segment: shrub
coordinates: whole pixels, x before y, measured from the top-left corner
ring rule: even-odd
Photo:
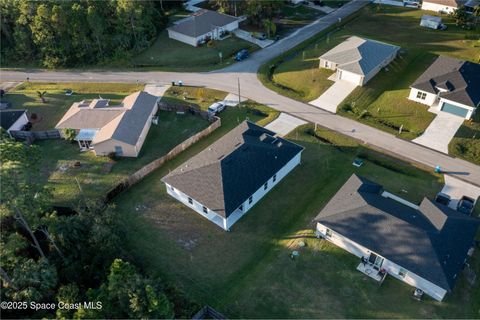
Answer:
[[[109,154],[107,155],[109,159],[115,161],[119,159],[119,158],[115,152],[109,152],[111,153],[107,153]]]
[[[63,129],[63,135],[65,139],[69,141],[73,141],[76,135],[76,133],[75,129],[67,128],[65,129]]]

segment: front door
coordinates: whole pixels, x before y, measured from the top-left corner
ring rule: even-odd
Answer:
[[[384,259],[381,257],[373,253],[370,253],[370,255],[368,261],[373,265],[375,269],[380,270],[381,267],[383,263]]]

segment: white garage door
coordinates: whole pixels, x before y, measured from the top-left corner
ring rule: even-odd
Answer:
[[[338,79],[344,80],[358,85],[361,85],[361,76],[353,73],[344,71],[342,70],[338,70]]]

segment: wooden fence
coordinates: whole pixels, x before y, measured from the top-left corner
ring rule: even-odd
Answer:
[[[16,139],[20,140],[24,140],[28,142],[29,143],[33,143],[33,141],[37,140],[56,139],[60,139],[61,137],[60,132],[57,130],[51,130],[47,131],[10,131],[11,136]]]
[[[140,181],[155,170],[161,166],[166,162],[170,160],[189,147],[204,137],[210,135],[214,131],[221,126],[221,121],[219,117],[214,117],[214,121],[205,129],[191,137],[187,139],[167,153],[167,154],[149,163],[128,177],[119,182],[118,184],[108,191],[103,201],[106,203],[110,202],[113,198],[123,191],[129,188]]]

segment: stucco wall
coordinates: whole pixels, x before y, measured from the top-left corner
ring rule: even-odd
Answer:
[[[413,101],[430,106],[433,106],[437,100],[437,96],[434,94],[426,92],[426,97],[424,100],[417,98],[418,91],[419,92],[425,92],[414,88],[411,88],[410,93],[408,98]]]
[[[336,64],[330,61],[320,58],[319,66],[320,68],[324,68],[334,70],[336,70],[337,66]],[[328,66],[327,68],[327,64],[328,62]]]
[[[170,30],[168,30],[168,32],[169,38],[174,39],[179,41],[196,47],[197,45],[197,39],[193,37],[187,36],[183,34]]]
[[[22,116],[17,119],[11,126],[7,131],[7,132],[21,130],[26,123],[27,125],[28,121],[29,121],[27,116],[26,113],[23,113]]]
[[[122,153],[121,157],[138,157],[138,151],[134,145],[130,145],[120,141],[114,139],[110,139],[105,141],[98,143],[93,146],[94,153],[98,156],[106,156],[112,152],[116,152],[116,146],[122,147]]]
[[[431,296],[434,300],[442,301],[447,291],[425,279],[389,260],[384,258],[384,261],[381,268],[385,269],[388,274],[416,288],[423,290],[427,295]],[[332,230],[332,236],[327,236],[326,233],[327,227],[318,222],[317,224],[316,232],[327,240],[360,258],[363,257],[369,258],[371,252],[370,250],[354,242],[338,233]],[[403,268],[406,273],[405,277],[400,276],[399,271]]]
[[[342,70],[340,66],[337,70],[336,77],[337,79],[341,79],[345,81],[347,81],[353,83],[357,85],[362,85],[363,80],[363,76],[358,74],[353,73],[348,71]],[[340,74],[341,71],[341,76]]]
[[[456,9],[455,7],[447,6],[439,4],[426,2],[424,1],[422,4],[422,10],[425,10],[438,12],[451,13]]]

